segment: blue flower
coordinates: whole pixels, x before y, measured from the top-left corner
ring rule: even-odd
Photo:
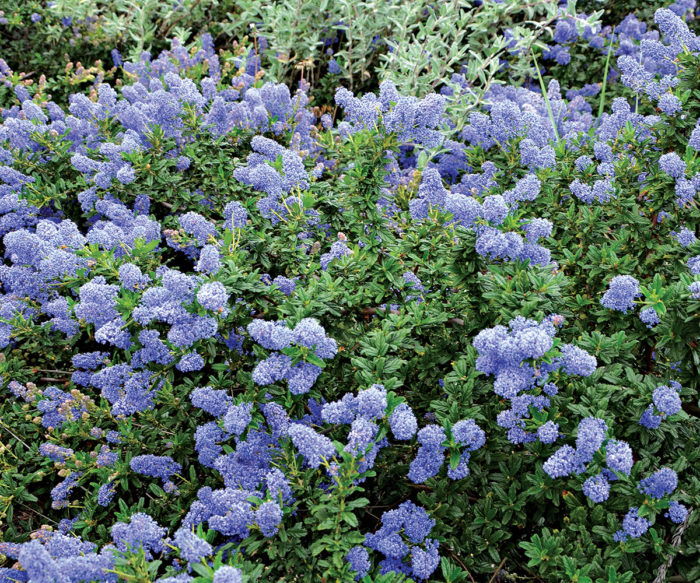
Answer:
[[[38,540],[35,540],[23,545],[19,554],[19,562],[29,577],[31,581],[38,583],[69,583],[70,579],[66,573],[58,567],[56,563]]]
[[[660,499],[667,495],[671,494],[676,489],[678,482],[678,478],[676,472],[669,468],[664,467],[648,477],[640,480],[638,487],[639,491],[656,499]]]
[[[137,513],[131,516],[129,523],[118,522],[112,526],[111,531],[112,539],[118,550],[126,552],[130,549],[137,551],[142,547],[145,552],[146,560],[153,559],[153,553],[159,553],[165,550],[165,538],[167,530],[161,527],[149,516],[143,513]]]
[[[153,477],[158,477],[165,483],[171,476],[182,471],[182,466],[176,462],[169,456],[158,456],[150,454],[146,454],[137,456],[131,459],[130,465],[131,469],[138,473]]]
[[[304,458],[309,466],[313,468],[318,468],[321,464],[323,460],[329,461],[336,453],[335,447],[329,438],[318,433],[311,428],[297,423],[292,423],[289,427],[288,432],[293,444]]]
[[[363,546],[354,546],[346,555],[346,559],[350,565],[351,569],[356,572],[355,580],[357,581],[367,575],[371,566],[368,552]]]
[[[255,510],[255,521],[264,536],[269,538],[278,532],[280,523],[282,519],[282,511],[278,503],[274,502],[264,502]]]
[[[226,222],[226,227],[242,228],[246,225],[248,217],[247,211],[239,201],[232,201],[227,203],[224,209],[223,215]]]
[[[356,403],[358,414],[368,419],[380,419],[384,416],[387,405],[387,397],[386,390],[380,385],[375,384],[368,389],[358,392]]]
[[[658,102],[658,108],[664,113],[668,115],[672,116],[682,110],[682,104],[681,100],[677,97],[670,93],[666,93],[661,96]]]
[[[224,565],[219,567],[214,574],[213,583],[241,583],[243,582],[241,569]]]
[[[667,386],[660,386],[654,390],[652,398],[657,410],[666,415],[673,415],[681,411],[681,400],[677,391]]]
[[[223,418],[223,423],[225,431],[234,435],[239,436],[246,430],[252,419],[252,411],[254,404],[251,402],[245,402],[238,405],[229,405],[229,406]]]
[[[697,240],[694,232],[687,228],[684,228],[679,232],[674,235],[678,243],[684,248],[689,246],[693,244]]]
[[[415,416],[409,405],[405,403],[401,403],[395,407],[389,418],[389,422],[392,433],[397,440],[407,440],[412,438],[415,434],[417,430],[417,421]]]
[[[685,163],[675,152],[671,152],[661,156],[659,159],[659,165],[662,171],[672,178],[680,178],[685,176],[686,168]]]
[[[676,501],[671,501],[669,504],[669,510],[665,514],[671,521],[677,524],[683,523],[686,519],[688,514],[687,508],[682,504]]]
[[[330,74],[335,75],[340,73],[341,72],[341,68],[340,67],[335,59],[330,59],[328,65],[328,70]]]
[[[606,443],[606,461],[607,467],[611,470],[629,475],[633,465],[633,453],[628,443],[624,441],[611,439]]]
[[[444,462],[444,453],[446,449],[442,442],[446,440],[446,435],[443,428],[436,425],[428,425],[418,432],[418,441],[421,445],[418,451],[416,458],[411,462],[408,474],[408,478],[415,483],[423,483],[438,473]]]
[[[212,275],[217,273],[221,267],[220,255],[218,249],[212,245],[205,245],[202,249],[197,263],[196,270],[203,273],[212,274]]]
[[[606,478],[601,474],[589,478],[584,482],[582,490],[584,494],[594,502],[599,503],[608,499],[610,490],[610,485]]]
[[[638,515],[638,507],[631,507],[625,517],[622,524],[624,533],[625,534],[633,538],[639,538],[646,533],[651,525],[650,521],[645,518]]]
[[[655,429],[659,427],[662,420],[661,416],[654,414],[654,408],[652,404],[650,404],[640,417],[639,424],[650,429]]]
[[[634,307],[634,300],[641,295],[638,280],[628,275],[617,275],[609,282],[609,288],[602,297],[601,304],[605,307],[625,313]]]
[[[229,296],[224,286],[221,282],[216,281],[203,284],[197,293],[197,301],[206,309],[223,313]]]
[[[546,460],[543,465],[544,470],[551,478],[555,478],[567,476],[573,473],[577,467],[576,454],[576,450],[572,447],[568,445],[564,445],[558,449],[555,453]]]
[[[551,421],[547,421],[544,425],[540,426],[537,430],[537,436],[539,440],[543,443],[548,444],[554,443],[559,437],[559,425]]]
[[[224,390],[215,390],[210,387],[198,387],[190,394],[190,398],[192,405],[205,411],[215,417],[220,417],[226,412],[229,406],[231,399]]]
[[[202,356],[196,352],[192,352],[194,353],[190,353],[183,355],[176,365],[177,369],[182,372],[190,372],[200,370],[204,367],[205,362]]]
[[[652,306],[641,311],[639,315],[640,320],[645,323],[647,328],[651,329],[660,322],[660,319],[657,312]]]
[[[191,564],[200,562],[203,558],[212,554],[213,548],[208,542],[200,538],[190,529],[185,527],[182,527],[175,532],[174,541],[180,552],[180,556],[186,561]]]

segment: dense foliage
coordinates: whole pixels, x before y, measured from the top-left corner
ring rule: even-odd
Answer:
[[[397,583],[401,581],[563,581],[583,583],[700,580],[700,434],[698,396],[700,365],[700,208],[700,38],[693,32],[695,0],[678,0],[652,12],[637,2],[560,7],[554,2],[256,2],[92,2],[65,1],[12,4],[0,15],[0,232],[3,260],[0,270],[0,583],[313,581]]]

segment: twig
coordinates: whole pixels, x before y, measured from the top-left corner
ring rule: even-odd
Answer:
[[[18,504],[23,507],[49,521],[57,525],[57,521],[45,515],[34,508],[31,507],[23,503],[24,502],[17,501]]]
[[[409,483],[411,484],[406,484],[407,486],[422,490],[430,491],[432,490],[429,486],[421,484],[415,484]]]
[[[495,580],[497,576],[503,567],[506,561],[506,557],[504,557],[494,573],[490,579],[488,583],[493,583]]]
[[[188,11],[184,11],[170,22],[168,28],[164,30],[164,29],[168,21],[164,21],[161,27],[161,33],[163,37],[167,37],[180,20],[189,14],[192,14],[194,10],[200,2],[202,0],[196,0],[189,9]]]
[[[610,61],[614,39],[614,32],[611,36],[607,54],[601,91],[601,95],[600,100],[597,120],[599,122],[602,115],[604,111],[605,99],[605,95]]]
[[[452,550],[450,550],[450,556],[456,560],[464,570],[467,574],[472,583],[475,583],[474,579],[469,571],[466,566]]]
[[[2,425],[8,433],[21,443],[29,450],[32,449],[25,442],[14,433],[13,433],[7,425],[1,421],[0,420],[0,425]]]

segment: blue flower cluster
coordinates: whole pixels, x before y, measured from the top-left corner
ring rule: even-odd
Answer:
[[[509,327],[499,326],[481,331],[472,342],[479,355],[476,362],[476,370],[496,377],[492,388],[497,396],[510,402],[510,408],[499,413],[497,420],[499,426],[508,429],[508,439],[515,444],[525,443],[539,440],[545,443],[552,443],[559,438],[558,426],[551,420],[538,424],[533,432],[526,430],[526,421],[532,417],[533,411],[544,412],[558,392],[556,384],[550,381],[551,374],[559,372],[571,375],[589,376],[595,371],[597,364],[595,358],[576,346],[569,344],[559,346],[555,349],[555,337],[564,320],[561,315],[553,315],[546,318],[540,323],[519,316],[509,323]]]
[[[635,299],[641,295],[638,280],[628,275],[621,275],[613,277],[609,284],[609,287],[601,299],[601,304],[607,308],[625,313],[634,308]]]
[[[404,574],[415,579],[428,580],[439,564],[438,541],[428,537],[435,523],[424,509],[407,500],[396,509],[385,512],[382,517],[382,526],[377,532],[366,534],[364,546],[353,547],[346,557],[353,571],[357,573],[355,580],[363,578],[368,572],[371,566],[368,549],[381,553],[385,557],[379,564],[381,574],[393,572]]]
[[[159,478],[163,481],[165,492],[173,492],[176,486],[170,481],[170,477],[174,474],[179,473],[182,469],[181,465],[176,462],[169,456],[157,456],[149,454],[134,457],[131,459],[130,464],[131,469],[140,474]]]
[[[344,121],[339,124],[338,129],[341,135],[349,135],[358,131],[379,128],[383,132],[396,134],[401,144],[416,144],[429,148],[439,146],[443,139],[442,134],[438,129],[444,121],[445,98],[434,93],[420,100],[412,96],[400,95],[395,85],[390,81],[385,81],[380,84],[378,96],[368,93],[359,98],[355,97],[352,92],[342,87],[336,90],[335,101],[344,111]]]
[[[670,380],[668,385],[663,385],[656,388],[653,393],[652,397],[652,401],[642,415],[639,421],[639,424],[649,429],[657,429],[664,418],[674,415],[680,412],[682,407],[680,395],[682,389],[681,384],[674,380]]]
[[[575,448],[569,445],[562,445],[543,465],[543,469],[551,478],[555,478],[584,473],[596,454],[600,451],[600,459],[605,461],[606,468],[599,474],[586,480],[583,487],[584,493],[595,502],[600,502],[606,500],[609,494],[609,481],[615,481],[618,473],[629,475],[633,465],[633,457],[632,450],[627,442],[608,437],[608,425],[600,418],[588,417],[580,421],[578,428]]]
[[[474,196],[486,191],[494,175],[492,167],[485,164],[484,173],[480,175],[469,175],[478,186],[454,185],[451,190],[445,189],[438,168],[428,168],[423,171],[416,197],[411,200],[409,205],[412,218],[417,221],[425,220],[433,209],[450,212],[453,217],[453,223],[474,230],[477,235],[475,249],[482,256],[494,259],[529,261],[533,264],[545,265],[550,262],[550,252],[536,242],[540,239],[551,235],[552,224],[544,218],[521,219],[523,234],[513,231],[503,231],[503,225],[508,217],[515,216],[522,203],[534,201],[540,193],[541,183],[535,174],[529,174],[519,180],[513,188],[500,194],[488,194],[481,201]]]
[[[454,480],[465,478],[469,473],[468,463],[472,452],[482,447],[486,441],[485,432],[471,419],[457,421],[451,428],[451,440],[447,440],[446,430],[436,425],[428,425],[420,430],[417,435],[417,440],[421,444],[416,457],[410,464],[408,478],[415,483],[422,483],[434,476],[439,472],[445,460],[445,451],[459,455],[455,465],[451,457],[447,473],[448,477]]]
[[[314,384],[322,371],[321,367],[306,360],[294,364],[291,357],[283,351],[293,346],[300,349],[302,355],[312,354],[317,359],[329,359],[334,357],[338,350],[335,340],[326,336],[324,329],[315,318],[304,318],[291,330],[285,322],[271,322],[260,320],[254,320],[246,327],[252,339],[264,348],[273,351],[271,355],[256,365],[252,375],[253,380],[256,384],[264,386],[286,379],[290,392],[295,395],[307,393]]]
[[[294,189],[304,189],[308,187],[309,180],[302,159],[297,152],[285,148],[273,140],[260,136],[256,136],[251,143],[254,152],[248,156],[247,166],[237,168],[234,172],[234,177],[239,181],[249,185],[258,191],[264,192],[267,196],[258,200],[257,206],[262,216],[269,218],[274,225],[279,222],[286,213],[284,206],[280,201],[281,195],[290,193]]]
[[[664,467],[639,482],[638,489],[645,497],[657,500],[664,499],[676,490],[678,483],[678,476],[674,470]],[[648,514],[640,514],[640,507],[631,507],[622,522],[622,528],[614,534],[614,541],[623,542],[631,538],[639,538],[648,531],[652,523],[644,516]],[[688,513],[687,508],[682,504],[676,501],[669,501],[666,516],[670,518],[673,523],[680,524],[686,520]],[[645,506],[649,500],[645,500]]]

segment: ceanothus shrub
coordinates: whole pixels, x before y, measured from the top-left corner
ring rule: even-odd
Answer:
[[[295,89],[263,79],[256,50],[228,58],[208,42],[188,53],[179,43],[157,56],[121,61],[123,84],[96,79],[94,92],[74,92],[64,108],[2,68],[2,80],[15,94],[0,124],[1,346],[0,453],[0,581],[289,581],[299,577],[326,581],[451,581],[529,578],[584,581],[651,580],[663,564],[676,576],[697,581],[698,429],[698,204],[698,39],[676,11],[661,7],[648,33],[632,18],[622,24],[616,41],[603,29],[579,30],[572,15],[558,17],[544,67],[615,44],[604,85],[614,97],[565,85],[571,74],[539,84],[491,85],[462,116],[458,101],[471,93],[468,82],[420,98],[401,93],[387,80],[372,94],[336,87],[333,103],[322,103],[305,76]]]

